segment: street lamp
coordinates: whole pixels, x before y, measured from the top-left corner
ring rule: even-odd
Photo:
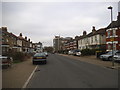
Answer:
[[[111,24],[112,36],[112,40],[111,38],[112,42],[112,66],[114,66],[114,61],[113,56],[114,52],[113,54],[114,48],[113,42],[114,38],[113,32],[114,34],[112,27],[113,16],[112,13],[112,7],[110,6],[107,8],[111,10]]]

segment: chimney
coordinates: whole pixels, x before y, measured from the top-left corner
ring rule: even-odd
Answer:
[[[118,11],[117,22],[119,28],[120,26],[120,0],[118,3]]]
[[[30,38],[28,40],[30,43]]]
[[[21,36],[22,38],[22,34],[21,32],[19,36]]]
[[[7,32],[7,27],[2,27],[2,31],[3,30]]]
[[[79,37],[80,36],[75,36],[75,39],[78,39]]]
[[[26,41],[27,39],[27,37],[25,36]]]
[[[96,31],[95,26],[91,27],[93,28],[92,31],[92,33],[95,33]]]
[[[85,31],[83,31],[83,36],[86,36],[87,32]]]

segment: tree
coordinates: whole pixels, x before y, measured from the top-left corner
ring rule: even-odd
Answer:
[[[50,46],[48,47],[44,47],[44,51],[46,51],[52,53],[54,49],[52,48],[54,47]]]

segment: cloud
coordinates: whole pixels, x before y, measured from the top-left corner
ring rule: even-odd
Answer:
[[[43,42],[47,42],[43,44],[46,45],[52,45],[52,41],[55,35],[60,35],[64,37],[69,36],[83,35],[82,34],[83,30],[86,30],[87,32],[91,32],[91,29],[93,25],[96,26],[97,29],[102,28],[108,25],[110,20],[110,13],[108,9],[107,11],[107,7],[110,5],[114,6],[114,18],[118,17],[117,16],[117,3],[112,3],[100,2],[102,3],[95,2],[91,2],[87,3],[83,2],[71,2],[73,3],[67,2],[3,2],[2,7],[3,11],[2,14],[3,18],[2,23],[3,25],[8,27],[10,32],[12,32],[16,34],[17,36],[21,32],[24,34],[22,35],[28,36],[32,40],[35,42],[39,42],[39,41]]]

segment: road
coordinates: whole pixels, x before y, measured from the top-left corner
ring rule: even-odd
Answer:
[[[102,67],[92,64],[72,59],[68,57],[62,56],[56,54],[52,54],[48,56],[48,61],[46,65],[38,65],[38,67],[32,78],[27,86],[27,88],[117,88],[118,86],[118,71],[114,69],[110,69],[108,68]]]

